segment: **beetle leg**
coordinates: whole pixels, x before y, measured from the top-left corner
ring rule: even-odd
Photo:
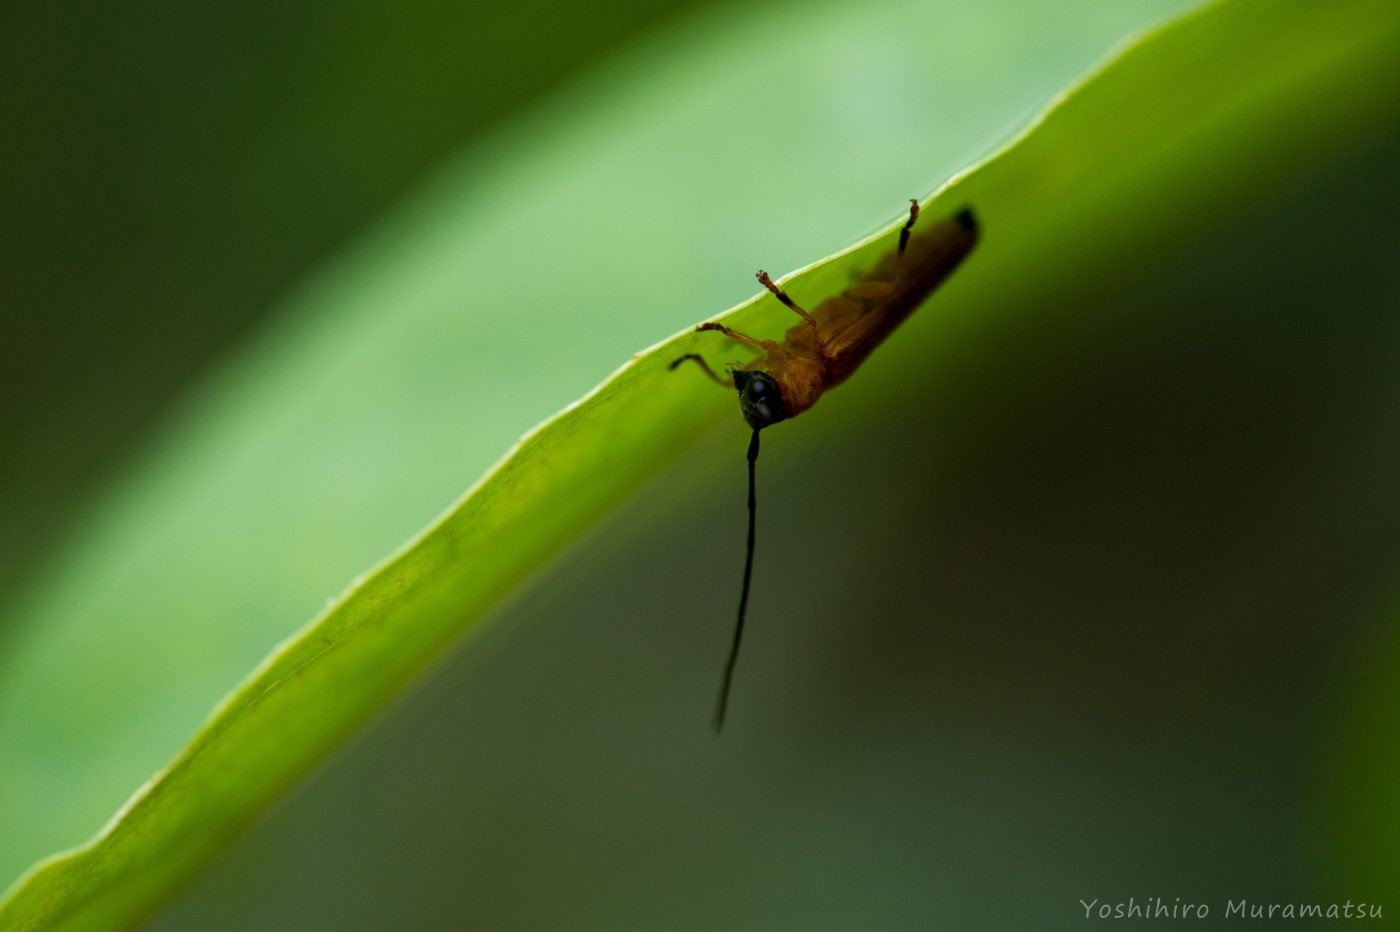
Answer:
[[[724,325],[714,322],[705,322],[696,327],[697,332],[712,331],[717,331],[734,340],[766,351],[770,351],[778,348],[778,344],[772,341],[760,340],[735,331]]]
[[[918,217],[919,211],[919,202],[915,199],[910,199],[909,217],[900,232],[893,279],[895,283],[899,281],[899,275],[902,265],[902,259],[911,235],[911,231]]]
[[[786,306],[802,317],[809,325],[816,326],[816,320],[810,313],[795,303],[786,292],[776,285],[766,271],[760,269],[756,274],[757,281],[774,295]]]
[[[734,388],[733,378],[728,379],[720,378],[700,355],[691,353],[682,356],[672,362],[668,366],[668,370],[673,371],[687,360],[694,361],[710,379],[725,388]]]

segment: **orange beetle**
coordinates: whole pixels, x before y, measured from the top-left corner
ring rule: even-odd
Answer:
[[[752,572],[755,534],[755,472],[760,430],[808,410],[826,390],[843,383],[899,324],[909,317],[964,260],[978,242],[978,223],[968,207],[916,235],[911,235],[919,213],[918,201],[911,200],[908,219],[900,231],[897,249],[882,258],[873,271],[836,296],[824,300],[810,313],[801,307],[762,270],[757,273],[758,281],[804,320],[788,330],[782,342],[759,340],[712,321],[698,325],[697,331],[713,331],[763,351],[763,355],[747,365],[732,367],[729,378],[722,378],[697,354],[687,354],[670,363],[671,370],[688,360],[693,361],[715,382],[738,391],[741,411],[753,431],[748,449],[749,513],[746,560],[737,622],[714,721],[716,732],[722,728],[742,635]]]

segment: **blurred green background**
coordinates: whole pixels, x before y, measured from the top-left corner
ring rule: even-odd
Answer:
[[[255,3],[232,6],[152,3],[7,4],[0,12],[0,211],[0,299],[8,334],[0,347],[0,592],[14,587],[91,499],[92,489],[133,453],[178,393],[267,316],[278,296],[355,234],[447,155],[497,129],[515,112],[564,85],[580,67],[687,5],[677,1],[606,0],[586,6],[542,0],[500,5],[437,2]]]
[[[1052,927],[1082,922],[1079,897],[1287,900],[1395,899],[1393,718],[1394,618],[1400,557],[1396,375],[1399,136],[1391,124],[1361,128],[1281,190],[1131,268],[1044,289],[1045,316],[990,333],[949,373],[924,372],[911,343],[765,444],[760,566],[730,731],[717,743],[706,729],[742,557],[742,439],[737,429],[709,439],[502,611],[491,628],[263,821],[156,922],[164,928],[639,928]],[[5,138],[0,298],[17,339],[5,341],[0,720],[0,866],[8,879],[39,855],[85,838],[187,737],[221,693],[340,587],[441,509],[525,428],[586,390],[634,350],[748,295],[754,265],[787,270],[841,246],[995,143],[1126,34],[1184,5],[1002,1],[971,9],[949,3],[602,8],[385,6],[99,11],[7,10],[1,123],[35,128]]]

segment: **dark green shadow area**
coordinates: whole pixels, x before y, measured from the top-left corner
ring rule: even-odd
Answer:
[[[731,625],[732,594],[712,580],[739,580],[743,523],[743,442],[726,433],[670,470],[502,611],[489,628],[231,848],[155,925],[163,929],[326,928],[1071,928],[1085,923],[1079,899],[1204,902],[1220,925],[1228,902],[1380,902],[1400,910],[1395,866],[1358,861],[1332,810],[1336,769],[1395,761],[1355,743],[1382,739],[1339,718],[1383,635],[1400,567],[1400,315],[1399,140],[1393,135],[1160,258],[1144,277],[1044,294],[1045,316],[987,336],[946,372],[879,362],[809,415],[765,434],[758,565],[749,633],[724,738],[706,728]]]

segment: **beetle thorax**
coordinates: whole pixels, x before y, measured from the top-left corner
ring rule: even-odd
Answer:
[[[762,369],[775,379],[780,386],[784,403],[789,417],[796,416],[811,407],[822,394],[825,383],[825,368],[823,360],[819,356],[790,352],[770,352]]]

